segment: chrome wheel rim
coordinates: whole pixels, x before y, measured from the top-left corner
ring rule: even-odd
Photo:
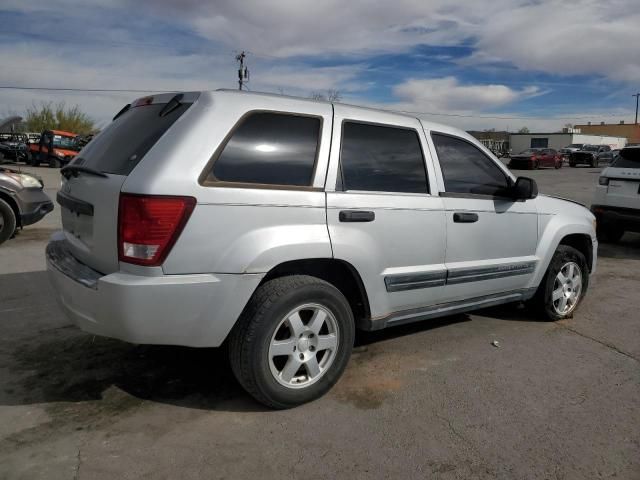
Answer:
[[[335,359],[339,341],[339,332],[336,319],[332,312],[322,305],[311,303],[297,307],[287,314],[278,324],[270,341],[268,356],[270,370],[275,380],[280,384],[288,388],[305,388],[315,383],[324,376]]]
[[[580,298],[582,290],[582,275],[580,267],[574,262],[569,262],[564,264],[556,276],[553,289],[552,296],[553,307],[557,314],[562,315],[567,315],[575,309]]]

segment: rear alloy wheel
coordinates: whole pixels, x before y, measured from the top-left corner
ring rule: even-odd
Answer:
[[[0,245],[10,238],[11,238],[15,231],[16,227],[16,217],[14,212],[10,205],[6,202],[0,198]]]
[[[554,321],[571,317],[587,291],[589,280],[589,273],[587,263],[583,254],[575,248],[565,245],[560,245],[556,251],[539,287],[531,302],[544,313],[547,319]]]
[[[234,373],[240,384],[258,401],[272,408],[290,408],[319,398],[335,384],[342,374],[351,354],[355,329],[352,311],[346,298],[332,285],[320,279],[304,275],[292,275],[267,281],[256,290],[230,335],[229,342],[230,362]]]

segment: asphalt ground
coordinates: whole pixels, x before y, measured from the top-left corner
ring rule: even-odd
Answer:
[[[59,209],[0,247],[0,478],[14,479],[262,478],[370,478],[639,479],[640,471],[640,235],[626,234],[618,245],[601,245],[597,274],[591,280],[588,295],[572,319],[550,324],[519,306],[508,306],[360,335],[344,377],[329,394],[317,401],[289,411],[270,411],[253,401],[233,379],[224,350],[133,345],[85,334],[70,324],[56,305],[45,274],[44,251],[48,236],[60,226]],[[541,192],[590,203],[600,169],[562,168],[521,173],[536,178]],[[57,170],[28,167],[42,176],[52,199],[60,182]]]

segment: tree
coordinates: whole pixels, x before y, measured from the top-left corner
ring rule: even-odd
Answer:
[[[530,133],[530,129],[529,131],[528,127],[524,126],[518,130],[518,133],[524,133],[522,134]]]
[[[92,132],[96,129],[94,122],[88,115],[81,111],[79,106],[66,107],[64,102],[59,103],[54,106],[51,102],[43,102],[39,106],[34,104],[30,107],[26,109],[26,114],[24,122],[28,131],[35,132],[41,132],[45,130],[52,129],[64,130],[80,134],[87,134]]]
[[[336,102],[340,101],[341,97],[341,93],[337,90],[333,89],[329,89],[324,93],[316,91],[311,93],[310,98],[317,100],[325,101]]]

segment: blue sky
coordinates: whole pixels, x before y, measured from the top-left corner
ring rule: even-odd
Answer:
[[[452,0],[396,0],[392,2],[283,0],[275,3],[255,0],[206,2],[191,0],[132,1],[128,0],[52,0],[40,3],[6,0],[0,10],[0,20],[5,27],[0,34],[0,86],[51,87],[85,89],[175,90],[237,88],[235,52],[246,49],[251,78],[249,89],[305,96],[330,89],[339,90],[344,102],[424,113],[427,118],[465,128],[493,128],[557,130],[567,123],[632,121],[635,108],[631,94],[640,89],[640,16],[633,1],[624,0],[580,0],[570,3],[557,0],[495,0],[490,3]],[[57,92],[0,89],[0,114],[22,112],[34,103],[49,101],[78,104],[101,125],[125,104],[142,93],[132,92]]]

